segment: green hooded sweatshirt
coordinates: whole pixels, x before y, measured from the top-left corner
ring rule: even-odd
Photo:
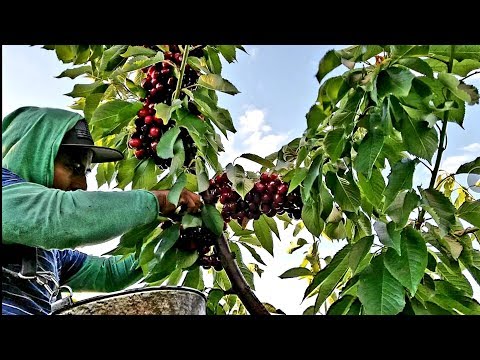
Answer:
[[[74,112],[52,108],[22,107],[5,117],[2,123],[2,166],[24,179],[26,181],[2,187],[2,245],[19,244],[42,249],[73,249],[80,246],[99,244],[119,236],[131,229],[155,221],[159,213],[158,201],[152,193],[144,190],[118,191],[105,192],[101,191],[64,191],[52,188],[54,173],[54,161],[65,133],[72,128],[82,117]],[[69,278],[67,283],[73,290],[107,292],[120,290],[139,280],[143,276],[132,255],[123,259],[119,256],[88,256],[79,270]]]

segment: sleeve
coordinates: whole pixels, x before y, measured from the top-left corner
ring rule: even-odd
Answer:
[[[137,262],[134,258],[134,253],[125,257],[121,255],[106,257],[91,256],[87,255],[85,260],[79,270],[64,283],[71,287],[73,291],[111,292],[121,290],[133,284],[142,278],[143,274],[140,267],[137,268]]]
[[[77,273],[84,263],[88,255],[77,250],[66,249],[68,250],[57,250],[57,258],[59,265],[59,273],[60,283],[63,284],[75,274]]]
[[[79,246],[99,244],[121,235],[132,228],[150,223],[157,219],[159,212],[159,207],[157,199],[152,193],[144,190],[118,191],[107,192],[97,191],[64,191],[45,187],[34,183],[24,182],[2,188],[2,243],[7,244],[20,244],[47,249],[73,249]]]

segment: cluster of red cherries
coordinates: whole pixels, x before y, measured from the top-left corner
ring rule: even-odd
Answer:
[[[157,166],[164,169],[168,168],[171,164],[171,159],[163,159],[158,156],[156,150],[158,142],[163,134],[170,129],[176,124],[171,120],[165,125],[162,119],[156,116],[155,104],[160,103],[171,105],[172,95],[176,88],[178,79],[174,75],[174,66],[180,66],[183,59],[182,52],[177,45],[168,45],[168,50],[164,54],[164,61],[163,61],[141,70],[148,75],[142,81],[141,85],[146,90],[146,94],[145,98],[140,99],[143,103],[143,108],[138,111],[135,121],[136,129],[129,139],[128,144],[129,148],[134,149],[134,155],[139,160],[148,158],[152,158]],[[197,150],[193,140],[186,129],[182,128],[179,137],[182,141],[185,154],[184,166],[189,166],[195,157]],[[183,87],[195,85],[199,78],[199,74],[187,64],[185,68],[185,72],[182,84]],[[192,56],[203,56],[203,45],[198,46],[194,46],[192,51],[188,54]],[[194,104],[189,102],[188,110],[199,117],[200,113]],[[157,50],[159,50],[157,46],[145,46]],[[180,98],[186,95],[181,93]]]
[[[287,195],[289,184],[281,180],[278,174],[273,172],[264,172],[251,190],[245,196],[243,200],[232,187],[232,183],[228,178],[226,173],[219,174],[210,180],[210,184],[208,189],[200,194],[205,204],[216,204],[218,200],[223,206],[221,213],[224,221],[227,223],[235,218],[240,224],[244,225],[251,219],[258,220],[262,213],[269,217],[282,214],[286,212],[289,216],[295,219],[300,219],[303,205],[299,186]]]
[[[181,250],[188,251],[198,251],[199,255],[197,262],[199,265],[206,269],[210,269],[212,267],[217,271],[221,271],[223,267],[218,256],[218,251],[215,242],[216,237],[207,227],[192,227],[186,228],[180,227],[180,236],[176,243],[176,247]],[[161,226],[163,230],[173,225],[172,221],[166,221]]]
[[[177,247],[183,250],[192,251],[197,250],[199,254],[198,263],[206,269],[212,267],[217,271],[221,271],[223,268],[220,260],[218,256],[217,246],[215,244],[215,240],[216,236],[206,227],[194,227],[181,230],[180,237],[177,243]]]

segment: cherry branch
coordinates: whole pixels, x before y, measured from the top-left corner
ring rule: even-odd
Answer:
[[[217,239],[217,245],[220,258],[222,265],[226,272],[232,284],[232,290],[240,299],[248,311],[252,315],[271,315],[268,311],[255,295],[246,281],[243,275],[238,267],[234,257],[229,247],[228,243],[223,234]]]

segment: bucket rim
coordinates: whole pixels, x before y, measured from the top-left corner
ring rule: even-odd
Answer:
[[[183,286],[144,286],[146,287],[141,287],[130,289],[121,290],[93,296],[88,298],[76,301],[73,305],[58,310],[52,313],[54,315],[70,309],[72,309],[85,304],[101,300],[106,299],[120,295],[126,295],[134,293],[146,292],[155,291],[162,291],[171,290],[185,292],[190,292],[199,295],[207,302],[207,298],[206,294],[202,292],[197,289]]]

